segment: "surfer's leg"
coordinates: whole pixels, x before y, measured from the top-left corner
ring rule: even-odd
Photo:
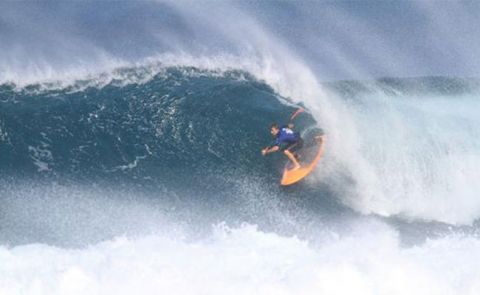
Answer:
[[[298,161],[300,158],[300,154],[298,154],[298,151],[303,148],[304,144],[304,142],[302,138],[298,138],[300,139],[295,143],[291,145],[287,148],[294,156]]]
[[[293,169],[291,170],[296,170],[300,168],[301,166],[298,161],[295,157],[293,153],[288,150],[290,149],[286,149],[285,151],[284,149],[284,153],[294,165]]]

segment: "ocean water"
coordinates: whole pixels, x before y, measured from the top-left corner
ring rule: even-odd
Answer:
[[[296,40],[286,28],[272,29],[276,18],[291,14],[292,22],[303,28],[300,16],[306,16],[310,26],[319,3],[206,3],[204,8],[192,3],[121,3],[109,12],[93,12],[112,3],[37,4],[30,6],[23,2],[5,4],[0,16],[0,36],[12,42],[0,44],[0,196],[0,294],[353,294],[478,294],[480,290],[480,182],[480,80],[472,78],[446,76],[441,72],[417,78],[372,78],[358,69],[350,71],[355,79],[321,79],[317,66],[310,66],[314,52],[299,52],[290,42]],[[304,136],[319,128],[326,134],[325,154],[314,173],[298,185],[286,188],[278,185],[286,159],[281,155],[262,156],[260,150],[271,142],[269,127],[272,122],[284,123],[299,106],[306,109],[294,122]],[[32,34],[32,24],[43,24],[47,30]],[[123,15],[134,17],[121,26]],[[91,26],[99,26],[97,35],[90,31]],[[28,47],[27,35],[36,46]],[[58,10],[60,19],[50,19]],[[337,6],[335,17],[343,15]]]

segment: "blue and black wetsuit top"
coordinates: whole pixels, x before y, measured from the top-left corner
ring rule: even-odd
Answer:
[[[300,145],[299,147],[300,149],[302,141],[299,133],[294,131],[286,126],[282,126],[281,128],[280,126],[279,132],[276,136],[275,140],[272,146],[278,146],[282,150],[289,149],[294,146]]]

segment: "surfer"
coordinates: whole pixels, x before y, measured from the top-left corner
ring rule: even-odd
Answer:
[[[292,129],[294,124],[287,124],[289,125],[279,127],[278,123],[273,123],[271,126],[270,131],[272,135],[275,139],[273,144],[266,148],[262,149],[262,155],[266,155],[273,152],[282,151],[289,159],[293,164],[292,172],[302,167],[298,161],[298,156],[297,151],[303,147],[303,140],[298,132],[294,132]]]

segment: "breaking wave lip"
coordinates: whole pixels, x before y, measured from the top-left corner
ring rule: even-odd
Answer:
[[[220,76],[228,72],[243,72],[254,76],[261,81],[272,81],[280,79],[279,75],[272,72],[270,60],[258,56],[242,57],[229,54],[221,54],[214,56],[197,56],[186,54],[172,54],[168,53],[149,57],[137,62],[117,61],[106,67],[100,67],[96,69],[72,69],[68,71],[51,72],[47,74],[23,75],[14,79],[0,76],[0,85],[9,85],[18,91],[33,89],[43,91],[60,90],[67,89],[71,91],[82,91],[89,87],[101,88],[110,84],[120,87],[130,84],[144,84],[170,68],[183,69],[184,75],[208,75],[212,77]]]
[[[2,85],[9,85],[18,91],[30,90],[43,91],[66,90],[73,92],[80,92],[90,87],[101,88],[111,84],[120,87],[130,84],[143,84],[149,81],[158,75],[164,73],[169,68],[176,68],[183,69],[185,75],[196,75],[207,74],[213,76],[236,70],[241,70],[239,59],[232,56],[217,57],[212,59],[196,57],[184,55],[179,56],[177,55],[166,54],[155,58],[152,57],[136,63],[120,62],[115,63],[113,66],[96,70],[73,70],[67,74],[61,73],[46,75],[39,75],[31,78],[21,79],[4,79],[0,80]]]
[[[295,237],[286,237],[260,231],[253,225],[245,224],[236,228],[230,228],[224,224],[217,224],[208,239],[188,242],[181,238],[158,235],[135,238],[120,237],[81,249],[63,249],[40,244],[13,247],[0,247],[0,276],[0,292],[6,294],[130,294],[135,293],[156,294],[160,291],[178,294],[291,294],[431,294],[460,294],[475,295],[480,291],[480,275],[478,266],[480,241],[472,237],[452,236],[427,241],[424,245],[407,248],[400,247],[396,232],[382,224],[374,223],[356,227],[353,233],[342,236],[326,232],[324,241],[320,244],[313,244]]]
[[[380,91],[360,98],[360,104],[353,103],[349,108],[351,118],[356,128],[362,131],[362,136],[355,144],[361,155],[354,165],[348,165],[357,176],[358,186],[357,198],[348,198],[343,200],[361,213],[375,213],[386,216],[398,215],[410,219],[434,220],[454,224],[471,224],[480,216],[480,204],[475,194],[478,186],[475,180],[479,174],[478,164],[480,159],[478,135],[480,131],[476,114],[480,108],[477,94],[444,95],[430,94],[390,96]]]

